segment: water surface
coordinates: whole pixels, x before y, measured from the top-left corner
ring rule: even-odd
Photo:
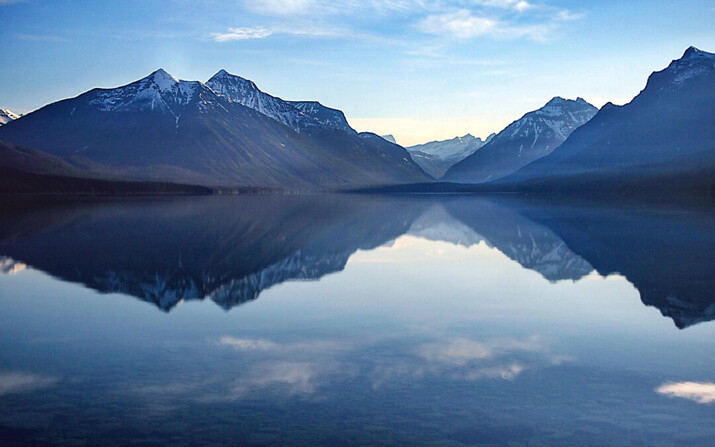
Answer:
[[[0,354],[0,445],[427,445],[436,446],[711,445],[715,435],[715,317],[715,218],[709,209],[623,204],[547,203],[501,198],[447,197],[436,199],[314,195],[310,196],[262,196],[58,203],[3,207],[0,222]]]

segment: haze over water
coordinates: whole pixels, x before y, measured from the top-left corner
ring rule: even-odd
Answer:
[[[312,196],[260,196],[65,202],[3,207],[0,220],[0,342],[0,445],[51,445],[389,445],[473,446],[674,445],[709,446],[715,437],[715,338],[714,217],[710,209],[633,204],[535,203],[506,198],[449,197],[437,199],[316,195]]]

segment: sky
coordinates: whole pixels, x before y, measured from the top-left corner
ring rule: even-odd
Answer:
[[[650,1],[632,0],[575,1],[565,0],[353,0],[0,0],[0,106],[23,114],[58,100],[75,96],[95,87],[115,87],[142,78],[160,67],[180,79],[205,81],[221,69],[252,80],[264,91],[287,100],[314,100],[344,111],[351,125],[358,130],[394,135],[399,143],[406,146],[470,133],[481,138],[498,131],[527,112],[543,106],[551,97],[583,98],[599,107],[608,102],[626,104],[643,88],[650,73],[664,68],[692,45],[715,53],[715,0]]]

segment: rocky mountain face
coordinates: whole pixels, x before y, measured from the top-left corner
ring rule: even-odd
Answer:
[[[586,124],[574,132],[565,143],[548,156],[529,165],[507,178],[503,179],[504,183],[529,182],[548,184],[564,179],[572,184],[583,184],[589,179],[601,183],[598,178],[609,178],[608,182],[630,181],[679,175],[685,178],[704,177],[707,188],[715,184],[715,64],[715,55],[690,47],[680,59],[674,60],[666,69],[651,74],[645,88],[629,103],[623,106],[607,104]]]
[[[106,175],[124,179],[165,181],[231,188],[250,187],[310,190],[337,189],[362,185],[423,181],[428,178],[401,147],[388,144],[384,145],[360,138],[354,131],[340,130],[335,113],[314,103],[289,104],[258,91],[252,83],[224,73],[217,74],[222,84],[214,76],[212,84],[226,93],[247,92],[242,100],[257,109],[249,108],[200,82],[177,80],[163,70],[158,70],[149,76],[125,86],[112,89],[95,89],[74,98],[53,103],[0,128],[0,140],[40,150],[78,165],[97,164]],[[295,125],[302,133],[297,132],[285,123]],[[304,113],[298,109],[300,104],[306,104]]]
[[[571,100],[555,97],[542,108],[528,113],[508,126],[477,151],[451,167],[444,175],[443,180],[452,182],[469,183],[480,183],[495,180],[510,174],[533,161],[548,155],[564,142],[574,130],[590,120],[598,110],[583,99]]]
[[[471,155],[483,146],[493,138],[496,134],[492,134],[484,140],[468,134],[461,137],[456,137],[450,140],[436,141],[418,145],[412,146],[406,148],[414,161],[422,167],[428,174],[437,179],[443,176],[450,167]]]

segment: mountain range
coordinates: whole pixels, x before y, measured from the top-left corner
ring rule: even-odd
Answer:
[[[351,186],[413,182],[429,179],[403,148],[384,140],[361,136],[349,127],[342,112],[325,107],[315,102],[287,102],[263,93],[251,82],[220,70],[207,84],[196,81],[180,81],[160,69],[144,78],[121,87],[110,89],[94,89],[79,96],[48,105],[0,128],[0,140],[42,151],[81,168],[91,167],[93,172],[112,179],[171,182],[235,188],[250,187],[309,190],[335,189]]]
[[[578,191],[586,189],[613,190],[715,190],[715,55],[690,47],[664,70],[651,74],[645,87],[630,103],[619,107],[608,103],[600,111],[581,98],[571,100],[555,97],[540,109],[528,113],[485,141],[469,135],[449,140],[404,148],[371,132],[356,133],[342,112],[313,101],[286,101],[262,91],[251,81],[221,70],[205,82],[178,80],[162,69],[127,85],[109,89],[93,89],[74,98],[62,100],[20,117],[3,109],[0,130],[0,166],[7,174],[2,189],[10,193],[16,183],[23,192],[52,191],[53,177],[116,181],[135,181],[199,185],[216,189],[290,191],[359,190],[384,191]]]
[[[538,187],[551,184],[570,188],[580,184],[600,188],[604,184],[616,185],[638,182],[649,184],[663,183],[660,178],[669,179],[668,186],[676,187],[676,178],[688,186],[715,190],[715,79],[715,54],[689,47],[680,59],[672,61],[668,67],[650,76],[644,89],[629,104],[618,106],[608,103],[587,123],[575,130],[567,140],[550,154],[526,166],[512,175],[501,180],[502,184],[521,185],[525,187]]]
[[[571,100],[555,97],[540,109],[528,113],[508,126],[477,151],[452,166],[444,175],[443,180],[464,183],[480,183],[495,180],[510,174],[533,161],[548,155],[564,142],[575,129],[587,122],[596,114],[597,109],[581,98]]]
[[[449,168],[472,154],[489,142],[494,138],[495,134],[491,134],[485,140],[468,134],[461,137],[456,137],[449,140],[437,141],[411,146],[406,148],[415,162],[426,172],[436,179],[441,178]]]

